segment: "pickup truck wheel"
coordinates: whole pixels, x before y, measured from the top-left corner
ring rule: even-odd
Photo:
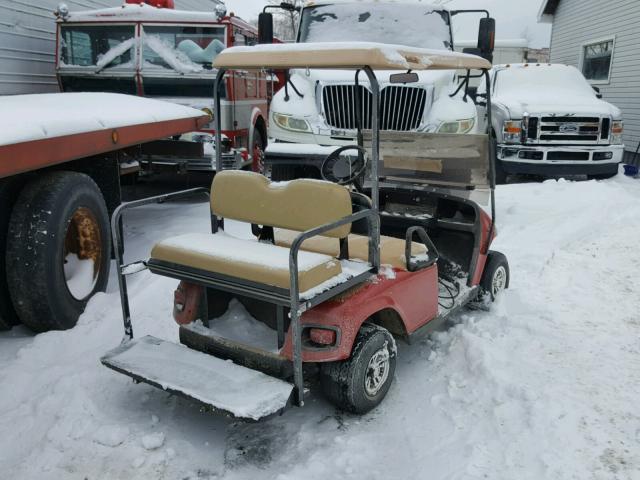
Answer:
[[[509,265],[505,255],[499,252],[494,251],[490,251],[480,283],[481,291],[481,296],[494,301],[500,293],[509,287],[510,277]]]
[[[11,297],[21,321],[35,331],[60,330],[72,328],[93,294],[106,289],[110,264],[111,243],[108,213],[101,191],[89,176],[75,172],[52,172],[41,176],[25,186],[18,198],[10,219],[7,247],[7,272]]]
[[[0,254],[0,330],[8,330],[20,323],[10,297],[7,279],[5,255]],[[5,252],[9,223],[14,199],[18,193],[18,189],[14,182],[0,182],[0,252]]]
[[[497,152],[497,140],[494,138],[492,139],[493,145],[494,158],[493,159],[495,167],[495,177],[496,185],[503,185],[507,183],[507,174],[504,169],[502,161],[498,159]]]
[[[363,414],[378,406],[386,395],[392,383],[396,364],[396,351],[394,339],[386,329],[373,324],[364,324],[356,338],[351,356],[348,360],[321,364],[320,376],[322,389],[326,397],[340,409],[354,413]]]

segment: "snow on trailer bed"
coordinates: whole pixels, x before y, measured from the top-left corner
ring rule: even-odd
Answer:
[[[199,129],[209,120],[208,116],[199,110],[166,102],[133,96],[109,93],[58,93],[48,94],[21,95],[0,97],[0,178],[7,176],[72,160],[99,154]]]

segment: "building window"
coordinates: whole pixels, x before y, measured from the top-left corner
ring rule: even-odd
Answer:
[[[582,72],[587,79],[593,83],[609,83],[610,75],[615,39],[611,38],[583,45],[582,60]]]

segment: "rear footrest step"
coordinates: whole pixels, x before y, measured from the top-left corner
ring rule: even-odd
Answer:
[[[293,389],[292,384],[265,374],[174,343],[161,340],[150,336],[127,342],[110,351],[102,357],[101,362],[107,367],[140,381],[177,395],[186,397],[237,417],[256,420],[276,413],[282,410],[288,405]]]

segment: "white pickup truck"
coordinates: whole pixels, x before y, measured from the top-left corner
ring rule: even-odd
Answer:
[[[496,178],[499,183],[504,183],[508,174],[561,175],[586,175],[590,178],[609,178],[617,174],[624,150],[622,138],[623,129],[622,114],[619,108],[600,99],[599,92],[593,88],[575,67],[558,64],[515,64],[494,66],[491,73],[493,119],[492,127],[496,145]],[[483,97],[485,90],[483,84],[478,88],[479,100]]]

